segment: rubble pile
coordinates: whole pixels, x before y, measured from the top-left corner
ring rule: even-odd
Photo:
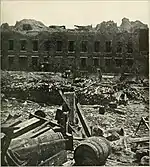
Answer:
[[[86,104],[90,105],[99,104],[103,105],[108,104],[112,101],[119,101],[120,96],[121,94],[125,94],[128,99],[131,100],[135,100],[142,101],[148,104],[149,103],[148,94],[145,98],[144,94],[149,91],[145,90],[149,88],[143,89],[142,87],[140,88],[133,87],[128,84],[125,83],[121,84],[119,83],[115,85],[109,86],[98,85],[100,84],[98,83],[95,84],[90,85],[92,86],[87,86],[83,88],[85,89],[79,89],[77,92],[79,100],[81,103],[82,104]]]
[[[137,29],[141,28],[147,29],[148,26],[138,20],[134,21],[131,21],[127,18],[123,18],[122,21],[121,25],[119,26],[114,22],[110,20],[108,21],[104,21],[99,24],[96,25],[96,27],[92,27],[92,25],[83,26],[79,25],[74,25],[75,27],[75,29],[67,29],[64,25],[60,26],[52,25],[48,26],[44,25],[41,21],[39,21],[32,19],[25,19],[18,21],[17,21],[15,25],[11,26],[7,23],[3,23],[0,27],[3,31],[11,31],[23,33],[30,34],[28,33],[38,32],[42,32],[40,31],[46,32],[63,31],[67,30],[76,31],[92,31],[94,30],[99,31],[103,33],[110,33],[114,32],[117,33],[126,31],[129,32],[133,32]]]
[[[54,86],[55,88],[57,84],[58,88],[61,80],[62,83],[60,84],[63,84],[63,79],[58,75],[54,76],[54,74],[52,73],[42,73],[35,75],[37,74],[22,72],[2,72],[2,81],[1,85],[2,89],[2,98],[17,97],[15,98],[26,100],[26,99],[39,102],[43,102],[46,103],[46,102],[55,104],[55,101],[59,103],[57,104],[61,104],[62,101],[60,99],[57,92],[55,91]],[[57,101],[56,99],[57,97]]]
[[[149,91],[147,91],[148,87],[142,88],[143,85],[147,85],[146,81],[139,87],[129,84],[129,81],[125,82],[111,82],[111,81],[100,84],[98,80],[88,79],[76,78],[72,81],[61,77],[61,74],[47,73],[35,73],[29,72],[31,73],[21,72],[2,72],[2,81],[1,85],[2,89],[2,98],[6,95],[6,98],[12,96],[17,98],[26,99],[39,102],[45,102],[49,101],[49,103],[53,104],[57,101],[60,105],[62,101],[60,100],[59,96],[56,91],[58,89],[65,91],[75,91],[77,95],[79,102],[84,105],[85,104],[92,105],[97,104],[107,106],[110,102],[115,101],[119,102],[120,97],[125,95],[127,99],[131,100],[135,100],[142,101],[148,104],[149,103],[148,94],[145,97],[145,93]]]
[[[149,106],[148,80],[143,79],[142,82],[140,81],[133,82],[125,80],[121,82],[119,79],[114,80],[110,79],[99,81],[98,79],[86,78],[74,78],[76,79],[68,78],[62,78],[61,74],[48,73],[6,72],[2,71],[2,91],[1,98],[2,96],[1,114],[2,122],[6,121],[6,118],[11,117],[17,118],[21,115],[21,120],[26,120],[28,114],[40,110],[45,111],[47,119],[51,120],[55,119],[56,110],[63,104],[63,102],[58,92],[61,88],[62,92],[70,92],[75,91],[75,93],[83,111],[85,117],[92,129],[92,136],[103,136],[111,142],[112,154],[107,158],[106,166],[126,165],[147,165],[149,162],[148,154],[149,150],[148,142],[144,140],[149,134],[149,130],[144,124],[140,124],[142,117],[148,122],[149,116]],[[136,137],[134,141],[128,143],[130,137]],[[80,142],[75,141],[74,145],[79,145]]]
[[[1,105],[1,121],[2,123],[6,121],[6,120],[9,116],[10,115],[15,119],[19,117],[22,119],[20,120],[25,120],[27,119],[29,114],[32,113],[33,113],[38,110],[44,110],[49,120],[53,120],[55,115],[56,110],[59,106],[57,105],[53,106],[45,105],[47,104],[42,104],[27,100],[21,100],[14,98],[10,98],[8,99],[2,100]]]
[[[101,31],[102,33],[106,32],[104,33],[109,33],[116,32],[114,33],[125,32],[133,32],[138,29],[140,28],[143,29],[147,28],[148,26],[137,20],[135,21],[131,21],[127,18],[123,18],[120,26],[117,26],[117,23],[114,22],[110,20],[111,21],[103,21],[102,23],[98,24],[97,25],[95,28],[97,31]]]
[[[143,28],[147,28],[147,25],[142,23],[139,21],[138,20],[134,21],[130,21],[129,19],[125,18],[124,19],[123,17],[122,22],[120,26],[120,30],[122,31],[133,32],[137,29],[137,27],[142,29]]]

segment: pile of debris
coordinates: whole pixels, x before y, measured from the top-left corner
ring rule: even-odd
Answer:
[[[27,99],[39,102],[43,99],[44,100],[43,102],[49,101],[49,100],[54,98],[56,101],[60,101],[59,105],[61,102],[55,90],[60,88],[64,91],[75,91],[79,100],[81,104],[90,104],[94,105],[95,104],[104,105],[108,104],[112,101],[119,101],[120,98],[132,100],[136,100],[143,101],[147,103],[148,103],[148,95],[146,99],[143,95],[144,92],[147,92],[148,87],[143,88],[143,92],[141,93],[142,86],[139,87],[133,86],[128,82],[130,81],[120,82],[113,82],[113,84],[110,80],[109,82],[100,83],[99,80],[88,79],[80,78],[76,78],[72,80],[71,79],[69,80],[61,77],[61,74],[45,73],[35,73],[17,72],[19,73],[13,72],[2,72],[2,93],[7,97],[13,96],[18,98]],[[143,81],[143,85],[146,85],[147,81]],[[43,97],[46,96],[45,98]]]
[[[14,115],[15,119],[18,119],[18,115],[22,113],[23,119],[20,121],[24,121],[27,117],[26,111],[32,114],[34,107],[37,110],[44,110],[48,124],[53,122],[53,120],[57,121],[57,128],[54,128],[55,131],[60,131],[69,142],[72,136],[67,134],[71,131],[73,136],[73,150],[70,150],[72,164],[76,164],[81,165],[107,165],[105,166],[116,165],[147,165],[148,161],[147,155],[149,150],[147,138],[141,133],[135,135],[135,129],[139,130],[138,122],[142,117],[146,124],[143,129],[146,136],[147,134],[149,125],[147,124],[148,106],[146,109],[148,96],[145,97],[144,91],[148,93],[146,84],[144,89],[143,86],[146,82],[138,84],[132,84],[127,81],[121,82],[111,82],[102,80],[102,83],[98,80],[77,78],[75,79],[63,79],[60,74],[55,76],[52,74],[44,73],[40,73],[36,75],[32,73],[22,73],[20,77],[19,74],[12,74],[8,73],[7,75],[8,79],[4,79],[2,85],[3,89],[2,110],[2,116],[6,117],[5,113],[9,113],[9,109]],[[27,92],[27,96],[18,105],[18,99],[8,99],[7,88],[11,93],[10,95],[15,97],[11,90],[18,90],[17,94],[20,92]],[[67,100],[67,96],[71,99],[70,94],[75,94],[75,111],[74,115]],[[57,109],[52,109],[45,104],[49,103],[53,104],[52,100],[61,104]],[[39,98],[41,98],[41,103],[32,103]],[[41,127],[42,133],[46,129],[52,127]],[[74,125],[70,122],[68,125],[68,120],[73,121],[74,119]],[[107,140],[110,144],[110,146],[104,141]],[[33,100],[30,104],[29,97]],[[84,107],[79,103],[87,105]],[[92,104],[90,108],[87,104]],[[74,100],[70,101],[73,105]],[[85,155],[81,153],[85,151]],[[90,153],[94,151],[94,155]],[[99,160],[103,157],[103,161]],[[110,147],[111,147],[112,152],[110,152]],[[101,146],[100,140],[103,144]],[[103,155],[102,152],[107,154]],[[120,127],[119,129],[115,127]],[[96,150],[94,149],[96,145]],[[37,91],[39,95],[38,97]]]

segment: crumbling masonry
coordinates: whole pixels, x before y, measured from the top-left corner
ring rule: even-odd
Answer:
[[[124,18],[120,27],[117,27],[117,24],[112,21],[104,22],[98,25],[94,28],[91,26],[78,26],[74,29],[66,29],[65,26],[51,26],[47,27],[42,23],[38,21],[25,19],[19,22],[16,22],[16,26],[10,26],[6,23],[1,25],[0,32],[1,30],[1,66],[2,70],[11,70],[34,71],[38,71],[42,70],[42,64],[46,67],[46,71],[62,72],[68,69],[75,71],[96,72],[99,67],[103,73],[117,73],[121,72],[134,73],[139,73],[143,75],[148,75],[148,71],[149,37],[148,38],[149,29],[147,26],[139,21],[131,22],[128,19]]]

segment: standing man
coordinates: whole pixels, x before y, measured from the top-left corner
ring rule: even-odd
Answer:
[[[101,81],[102,79],[102,73],[100,68],[98,68],[97,71],[99,80]]]
[[[139,75],[140,75],[139,71],[139,67],[136,67],[135,71],[136,81],[137,82],[138,82],[140,78]]]

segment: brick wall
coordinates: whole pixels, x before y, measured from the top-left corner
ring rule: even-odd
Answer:
[[[131,59],[134,65],[135,60],[138,60],[138,63],[143,67],[148,59],[144,58],[144,56],[141,56],[139,49],[139,31],[135,31],[133,34],[125,32],[123,33],[106,34],[102,34],[99,32],[74,31],[72,32],[67,31],[63,32],[52,32],[54,33],[46,32],[40,32],[30,35],[24,35],[21,33],[8,31],[10,32],[2,32],[2,40],[1,53],[2,69],[11,70],[26,70],[30,71],[39,70],[40,63],[44,62],[48,62],[48,71],[63,71],[68,68],[70,68],[73,70],[79,69],[85,71],[96,72],[96,68],[101,68],[103,72],[121,72],[122,69],[126,69],[126,72],[133,72],[133,66],[127,63]],[[68,51],[69,41],[74,41],[74,51],[72,52]],[[57,52],[56,48],[57,41],[62,41],[62,50]],[[21,40],[26,40],[26,47],[24,51],[20,50]],[[38,40],[38,51],[33,51],[33,40]],[[106,50],[106,41],[111,41],[111,45],[112,49],[108,53]],[[9,40],[13,40],[14,44],[14,49],[10,51],[8,47]],[[128,46],[128,41],[132,41],[132,53],[128,53],[127,44]],[[47,39],[50,41],[49,51],[46,51],[44,43]],[[95,47],[94,45],[95,41],[99,41],[99,50],[95,51]],[[82,52],[82,41],[86,41],[83,46],[87,45],[87,51],[83,50]],[[121,52],[116,51],[120,41],[121,45]],[[127,66],[127,69],[122,67]]]

